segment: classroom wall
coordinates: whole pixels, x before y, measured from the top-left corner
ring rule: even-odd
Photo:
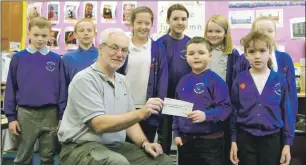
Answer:
[[[289,6],[271,7],[267,7],[245,8],[229,8],[229,2],[224,1],[222,2],[218,2],[218,3],[211,1],[206,1],[206,20],[214,14],[216,13],[228,16],[228,11],[249,10],[272,9],[276,9],[283,8],[284,27],[280,28],[280,26],[277,30],[277,43],[285,45],[285,51],[292,57],[293,61],[298,62],[299,62],[300,58],[305,58],[305,40],[300,39],[292,40],[290,37],[290,25],[289,20],[292,18],[301,17],[305,17],[305,6]],[[239,45],[239,43],[240,39],[248,33],[250,29],[233,29],[231,30],[233,42],[235,45]]]
[[[100,41],[100,35],[102,30],[108,28],[121,28],[126,31],[130,31],[129,25],[123,24],[121,22],[122,17],[120,17],[122,14],[122,3],[121,1],[117,1],[116,17],[116,23],[101,23],[101,19],[97,19],[97,36],[95,42],[97,46]],[[59,18],[59,24],[54,24],[53,27],[56,28],[62,28],[59,38],[60,49],[58,50],[52,50],[55,52],[62,55],[67,51],[65,47],[65,40],[64,29],[69,26],[73,27],[74,23],[65,23],[64,20],[64,12],[65,2],[60,2],[60,7],[59,12],[61,12],[61,14]],[[148,6],[155,12],[154,15],[157,11],[157,2],[151,1],[139,1],[136,6]],[[48,17],[47,16],[47,2],[43,2],[42,5],[42,16]],[[79,1],[80,5],[78,9],[78,15],[81,16],[83,15],[83,2]],[[100,15],[101,1],[98,1],[97,6],[97,15]],[[155,18],[154,23],[153,33],[156,32],[156,22],[157,20]],[[32,3],[34,2],[30,2],[28,3]]]
[[[305,6],[290,6],[268,7],[244,8],[229,8],[229,2],[227,1],[215,2],[217,1],[205,1],[205,17],[206,17],[204,21],[209,19],[212,15],[217,14],[228,16],[228,11],[245,10],[273,9],[283,8],[284,18],[284,28],[278,28],[277,37],[277,43],[285,45],[286,52],[290,54],[292,58],[295,62],[299,62],[299,58],[305,57],[305,40],[290,40],[290,34],[289,19],[297,17],[305,17]],[[101,23],[101,19],[97,19],[97,32],[96,44],[98,44],[100,40],[100,34],[103,29],[115,27],[120,28],[128,32],[131,30],[129,26],[121,23],[122,7],[122,2],[118,1],[117,5],[116,16],[116,23]],[[65,2],[60,2],[60,9],[61,15],[59,24],[54,25],[53,27],[62,29],[59,41],[60,45],[60,50],[53,50],[59,54],[63,54],[68,51],[65,49],[64,36],[64,31],[65,27],[69,26],[73,26],[73,23],[64,23],[64,18],[63,14]],[[250,29],[231,29],[233,41],[234,45],[239,45],[239,42],[242,37],[248,33]],[[151,8],[156,16],[157,16],[157,1],[138,1],[137,6],[147,6]],[[47,17],[47,2],[43,2],[42,9],[42,15]],[[83,15],[83,2],[80,2],[78,13],[79,16]],[[156,33],[157,27],[157,18],[154,18],[154,26],[152,34]],[[101,1],[98,1],[97,6],[98,16],[100,12]],[[28,3],[33,3],[32,1]]]

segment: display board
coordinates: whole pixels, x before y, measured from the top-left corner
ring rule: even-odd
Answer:
[[[228,17],[231,24],[231,32],[234,45],[239,46],[240,39],[250,31],[250,25],[257,16],[264,15],[272,16],[277,22],[277,43],[280,45],[281,49],[289,53],[294,61],[299,62],[299,59],[305,57],[305,35],[303,38],[303,31],[294,29],[305,27],[305,23],[297,22],[304,18],[305,21],[305,4],[301,1],[296,1],[294,4],[287,1],[287,3],[274,1],[275,3],[255,1],[238,1],[242,4],[236,4],[239,2],[231,1],[230,3],[227,1],[205,1],[205,5],[200,2],[202,1],[193,1],[193,5],[199,3],[202,5],[205,14],[201,15],[196,12],[190,11],[190,13],[194,13],[190,19],[188,24],[195,25],[199,24],[201,27],[198,31],[191,34],[196,35],[203,36],[205,21],[215,14],[220,14]],[[36,10],[40,10],[42,16],[49,17],[53,24],[53,29],[52,36],[54,41],[49,43],[53,51],[63,54],[76,48],[78,42],[71,38],[71,30],[76,20],[79,19],[84,18],[86,14],[85,4],[92,3],[94,8],[86,10],[92,10],[93,12],[92,17],[97,25],[97,36],[95,40],[95,45],[99,44],[101,32],[103,29],[112,27],[121,28],[128,33],[131,33],[131,28],[127,21],[127,16],[131,11],[134,8],[138,6],[147,6],[151,8],[154,14],[154,18],[153,29],[151,33],[153,38],[159,36],[157,20],[165,20],[165,18],[157,18],[161,16],[163,17],[166,15],[158,13],[159,10],[158,5],[162,1],[92,1],[86,2],[82,1],[76,2],[69,1],[63,2],[40,2],[41,5],[36,6]],[[34,8],[30,6],[34,3],[32,2],[28,2],[28,9],[31,13],[35,13]],[[55,14],[50,13],[52,5]],[[195,22],[202,18],[203,23]],[[187,6],[188,10],[191,6]]]

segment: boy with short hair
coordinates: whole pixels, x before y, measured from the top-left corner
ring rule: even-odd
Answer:
[[[74,33],[79,42],[79,48],[64,55],[62,59],[63,63],[63,66],[65,75],[66,87],[69,85],[75,75],[75,74],[84,69],[92,64],[97,60],[98,56],[98,52],[97,48],[93,45],[93,40],[96,35],[96,27],[94,23],[89,19],[83,18],[85,19],[80,20],[75,24],[74,29]]]
[[[186,44],[186,60],[192,70],[190,73],[182,77],[179,82],[176,89],[176,98],[180,100],[189,102],[194,104],[193,109],[187,116],[188,117],[173,116],[173,134],[175,142],[178,147],[178,161],[179,165],[203,165],[224,165],[224,134],[226,121],[231,113],[231,106],[228,87],[225,81],[215,72],[209,69],[209,64],[212,59],[212,49],[210,43],[202,37],[194,37]]]
[[[36,17],[30,20],[28,28],[28,36],[31,42],[27,48],[15,54],[10,63],[9,71],[6,86],[4,105],[4,111],[9,123],[9,131],[20,138],[20,143],[15,160],[14,159],[15,164],[30,164],[31,162],[35,142],[38,138],[40,144],[39,151],[41,164],[44,165],[48,164],[53,165],[54,145],[56,137],[57,127],[62,118],[64,107],[66,101],[65,90],[65,85],[63,80],[64,76],[61,67],[61,56],[49,50],[46,46],[48,41],[51,30],[51,24],[45,17]]]

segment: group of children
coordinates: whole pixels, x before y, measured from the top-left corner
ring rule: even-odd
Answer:
[[[153,26],[154,15],[151,9],[147,7],[138,7],[133,10],[130,19],[132,33],[128,57],[123,66],[117,71],[127,76],[130,85],[136,108],[141,108],[149,98],[158,97],[162,99],[166,97],[173,98],[193,103],[193,110],[187,118],[160,114],[152,116],[139,123],[149,141],[153,142],[158,133],[158,141],[162,146],[165,153],[169,155],[172,139],[172,130],[175,142],[178,147],[178,165],[193,164],[222,165],[226,164],[263,165],[290,164],[290,147],[293,143],[295,118],[297,111],[297,96],[295,84],[295,74],[292,60],[287,53],[277,51],[275,41],[276,29],[275,22],[268,17],[260,17],[254,21],[253,26],[249,34],[240,41],[244,47],[244,55],[239,55],[238,51],[233,47],[229,24],[227,18],[221,15],[214,15],[207,21],[204,36],[191,38],[184,34],[188,22],[189,14],[188,10],[181,4],[174,4],[167,10],[167,22],[170,26],[169,32],[155,41],[149,37]],[[75,24],[74,31],[80,44],[78,49],[64,55],[62,59],[56,54],[50,51],[46,47],[51,26],[47,19],[38,17],[31,20],[29,24],[29,38],[31,42],[27,48],[14,55],[10,65],[7,83],[4,110],[9,122],[9,130],[22,139],[15,161],[16,164],[29,163],[36,139],[40,139],[41,151],[41,164],[47,164],[53,161],[52,154],[52,145],[54,141],[50,141],[50,137],[55,137],[57,124],[55,116],[56,109],[59,126],[67,101],[67,90],[74,75],[96,61],[99,55],[97,50],[93,45],[93,39],[96,35],[96,27],[90,20],[84,19],[79,21]]]

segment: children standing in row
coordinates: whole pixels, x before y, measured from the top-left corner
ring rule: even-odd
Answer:
[[[129,48],[129,55],[124,64],[122,68],[117,72],[124,74],[129,82],[136,109],[143,107],[149,98],[158,97],[162,99],[166,98],[168,83],[168,65],[165,50],[161,44],[153,40],[149,37],[153,24],[154,17],[151,9],[147,7],[136,7],[132,12],[130,20],[133,29],[132,34],[131,40]],[[160,114],[156,115],[154,114],[145,120],[140,122],[140,125],[146,136],[150,142],[154,142],[155,135],[158,127],[162,119],[162,115]]]
[[[53,164],[54,146],[58,123],[61,121],[65,106],[65,99],[64,95],[65,91],[65,85],[63,82],[64,77],[61,65],[61,56],[51,51],[46,47],[51,30],[51,24],[45,17],[36,17],[30,20],[28,28],[29,29],[28,36],[31,41],[30,45],[25,49],[15,54],[11,61],[6,85],[4,105],[4,112],[8,119],[10,132],[18,137],[20,143],[15,160],[14,159],[15,164],[30,164],[31,162],[35,143],[38,138],[39,141],[39,151],[41,164]]]
[[[274,40],[266,34],[255,31],[253,31],[241,40],[244,47],[246,59],[249,61],[251,68],[238,74],[233,84],[231,96],[233,111],[231,120],[232,130],[232,142],[230,156],[231,161],[235,164],[252,165],[274,165],[279,164],[284,165],[288,165],[290,161],[290,147],[293,143],[294,135],[295,117],[295,113],[291,107],[289,90],[286,78],[282,74],[278,73],[271,69],[273,63],[271,59],[274,46]]]
[[[80,20],[75,24],[74,29],[74,34],[78,40],[79,42],[79,48],[64,55],[62,59],[65,76],[65,81],[67,88],[70,83],[75,75],[75,74],[84,69],[92,64],[97,60],[98,56],[98,52],[97,48],[93,45],[93,40],[96,35],[96,28],[94,23],[89,19],[84,19]]]
[[[169,79],[167,97],[170,98],[175,98],[175,93],[176,87],[180,79],[186,74],[190,73],[191,69],[186,60],[186,45],[190,38],[183,33],[187,27],[188,23],[189,13],[187,9],[183,5],[179,4],[175,4],[170,6],[167,12],[167,22],[170,27],[168,34],[166,34],[158,39],[157,42],[161,43],[165,47],[168,60],[169,74]],[[159,143],[161,143],[163,147],[164,153],[169,154],[171,145],[172,137],[172,116],[166,115],[158,131],[158,139]]]
[[[192,72],[183,77],[178,84],[176,91],[177,99],[189,102],[194,103],[193,111],[188,116],[188,118],[173,116],[173,130],[175,141],[178,146],[178,161],[179,165],[186,165],[190,164],[195,165],[223,165],[224,153],[224,130],[223,123],[227,119],[231,112],[231,108],[229,94],[227,85],[223,79],[209,68],[209,64],[212,58],[210,45],[203,37],[193,37],[187,44],[187,54],[186,56],[188,64],[192,67]]]

